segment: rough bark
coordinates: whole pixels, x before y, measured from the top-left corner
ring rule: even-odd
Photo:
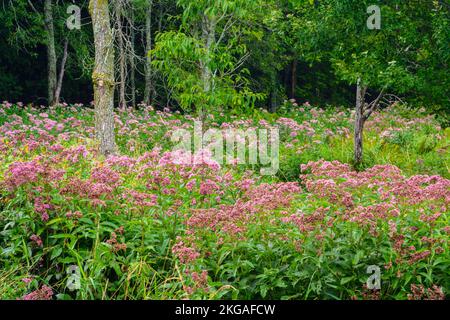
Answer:
[[[45,0],[44,5],[44,17],[47,41],[47,62],[48,84],[48,104],[52,106],[55,102],[54,98],[57,82],[57,62],[55,44],[55,33],[54,28],[52,4],[52,0]]]
[[[131,102],[134,109],[136,106],[136,95],[135,74],[135,65],[136,67],[135,58],[135,33],[134,24],[135,18],[134,13],[134,9],[131,1],[130,6],[131,6],[130,10],[131,12],[130,27],[130,52],[129,56],[130,70],[130,74],[131,96]]]
[[[204,59],[200,61],[201,81],[202,79],[203,89],[204,93],[209,94],[213,89],[213,75],[212,71],[210,67],[212,51],[215,42],[216,18],[205,15],[202,21],[202,38],[204,43],[205,53]],[[201,106],[200,113],[202,120],[206,116],[204,106]]]
[[[119,91],[119,104],[120,108],[126,108],[126,57],[124,41],[123,25],[122,16],[122,4],[121,0],[115,2],[116,30],[116,34],[118,42],[119,52],[119,76],[120,80]]]
[[[204,60],[200,62],[201,70],[201,74],[204,92],[208,92],[212,90],[212,72],[210,68],[211,57],[211,53],[212,47],[215,41],[215,37],[216,21],[215,19],[204,15],[202,26],[202,37],[204,42],[205,50],[205,56]]]
[[[113,108],[114,102],[114,51],[113,36],[110,24],[110,18],[107,0],[90,0],[89,8],[92,19],[95,49],[95,62],[93,74],[95,113],[95,120],[96,136],[100,144],[100,152],[106,156],[116,153],[116,148],[114,132],[114,112]]]
[[[56,105],[60,103],[60,96],[62,88],[63,79],[65,71],[65,67],[67,59],[68,53],[68,39],[66,39],[64,45],[63,57],[62,57],[59,75],[56,90],[55,89],[54,104]]]
[[[148,6],[146,16],[146,27],[145,31],[146,37],[146,58],[145,79],[144,102],[146,105],[150,105],[152,96],[153,85],[152,80],[152,68],[151,64],[152,62],[152,58],[150,54],[152,47],[152,12],[153,0],[148,0]]]

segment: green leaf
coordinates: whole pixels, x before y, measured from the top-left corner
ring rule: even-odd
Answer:
[[[50,257],[50,260],[54,260],[56,258],[61,255],[62,251],[62,247],[57,247],[56,249],[52,250],[52,253]]]
[[[262,286],[260,289],[260,293],[263,299],[264,298],[265,298],[267,294],[268,290],[269,289],[265,286]]]
[[[345,277],[341,279],[340,284],[343,285],[355,279],[355,277],[353,276],[349,276],[351,277]]]

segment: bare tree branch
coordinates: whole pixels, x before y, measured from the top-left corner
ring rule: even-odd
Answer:
[[[372,102],[368,104],[367,109],[363,116],[364,120],[365,121],[366,121],[377,107],[378,107],[380,99],[382,98],[383,94],[385,89],[383,88],[380,92],[376,99],[372,101]]]
[[[31,0],[28,0],[28,4],[30,5],[32,9],[35,13],[40,14],[40,13],[34,6]]]

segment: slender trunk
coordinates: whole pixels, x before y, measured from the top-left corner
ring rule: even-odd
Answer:
[[[119,51],[119,76],[120,80],[119,91],[119,108],[126,108],[126,57],[124,45],[122,15],[122,4],[121,0],[115,2],[115,8],[116,24],[117,28],[116,29],[116,33],[118,41]]]
[[[357,83],[356,96],[355,124],[354,127],[354,160],[355,166],[359,166],[362,162],[363,158],[363,131],[365,119],[364,118],[365,91],[366,91],[365,87],[361,83],[361,79],[358,79]]]
[[[297,63],[298,65],[297,59],[294,59],[292,62],[291,77],[290,99],[295,99],[296,97],[295,93],[296,89],[297,81]]]
[[[277,83],[277,76],[275,72],[273,72],[272,79],[271,89],[270,98],[270,107],[269,111],[272,113],[275,113],[277,109],[277,105],[278,103],[277,98],[278,100]]]
[[[134,9],[131,1],[130,6],[131,4],[131,11],[130,32],[130,46],[131,44],[129,58],[130,64],[130,73],[131,95],[131,102],[134,109],[136,106],[136,96],[135,75],[135,64],[136,66],[135,59],[135,33],[134,24],[135,18],[134,13]]]
[[[48,104],[52,106],[55,102],[54,98],[57,82],[57,62],[56,55],[53,17],[52,6],[52,0],[45,0],[44,7],[45,25],[47,40],[47,60],[48,82]]]
[[[95,116],[95,121],[96,135],[100,145],[100,152],[106,156],[116,153],[116,148],[114,130],[114,51],[113,35],[110,24],[110,19],[108,5],[108,1],[104,0],[90,0],[89,8],[92,19],[95,49],[95,63],[92,77],[94,86]]]
[[[161,6],[160,6],[158,24],[158,32],[161,32],[162,30],[163,20],[165,13],[165,11],[161,9]]]
[[[63,79],[65,71],[65,67],[67,59],[68,53],[68,39],[66,38],[64,45],[63,57],[62,58],[59,75],[57,85],[55,92],[54,103],[56,105],[60,103],[60,96],[62,88]]]
[[[205,15],[202,22],[202,38],[204,43],[205,53],[204,59],[200,60],[201,81],[202,80],[204,94],[208,95],[213,89],[213,76],[212,71],[210,67],[212,51],[215,40],[216,19],[212,17]],[[201,118],[204,119],[205,113],[204,106],[199,106],[200,110]]]
[[[203,18],[202,33],[202,37],[204,42],[205,50],[205,56],[204,60],[200,62],[201,69],[201,73],[203,85],[204,92],[208,92],[212,90],[212,72],[210,68],[211,57],[211,53],[212,47],[215,41],[215,34],[216,22],[215,18],[210,17],[206,16]]]
[[[271,113],[275,113],[277,109],[277,96],[276,91],[277,90],[273,89],[272,90],[270,93],[270,103],[269,110]]]
[[[144,102],[146,105],[150,105],[151,101],[152,89],[153,84],[152,83],[152,68],[151,64],[152,62],[152,58],[150,54],[152,47],[152,11],[153,1],[149,0],[146,17],[146,27],[145,31],[146,37],[146,58],[145,79]]]
[[[284,89],[287,97],[288,96],[290,99],[290,87],[291,89],[290,82],[290,75],[291,67],[290,65],[286,65],[283,71],[283,81]]]

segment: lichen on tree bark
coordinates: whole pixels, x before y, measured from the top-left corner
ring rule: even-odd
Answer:
[[[108,156],[115,153],[116,149],[114,129],[114,87],[115,83],[114,78],[114,50],[113,37],[110,22],[109,9],[107,0],[90,0],[89,8],[92,18],[95,48],[95,64],[92,79],[94,87],[95,119],[96,138],[98,139],[100,146],[99,150],[101,154]]]

